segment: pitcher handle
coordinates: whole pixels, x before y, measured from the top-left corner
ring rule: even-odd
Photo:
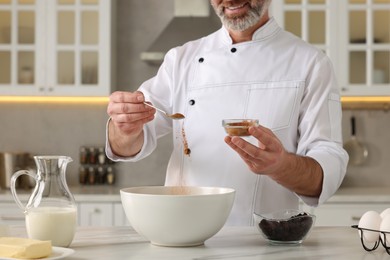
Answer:
[[[11,178],[11,182],[10,189],[13,197],[15,201],[21,210],[24,212],[26,211],[26,208],[20,200],[18,196],[17,197],[16,184],[17,178],[22,175],[27,175],[35,179],[36,179],[36,175],[26,170],[21,170],[14,173]]]

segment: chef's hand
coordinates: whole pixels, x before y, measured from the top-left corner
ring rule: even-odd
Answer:
[[[225,142],[238,153],[253,173],[271,175],[278,173],[284,165],[284,161],[288,154],[279,140],[271,130],[262,126],[249,128],[249,133],[258,140],[258,146],[252,144],[237,136],[225,136]]]
[[[112,151],[117,155],[126,157],[128,156],[132,156],[139,152],[143,144],[143,125],[154,119],[155,109],[145,105],[143,102],[145,101],[143,93],[138,91],[134,92],[122,92],[118,91],[110,94],[107,110],[108,115],[110,116],[110,120],[108,130],[108,138]]]
[[[266,175],[285,187],[297,193],[302,195],[318,197],[321,193],[322,189],[323,175],[322,169],[318,162],[312,158],[297,155],[286,151],[282,144],[275,134],[269,129],[262,126],[249,127],[249,133],[258,140],[258,146],[252,144],[237,136],[226,136],[225,141],[232,149],[236,151],[243,160],[248,166],[253,173]]]

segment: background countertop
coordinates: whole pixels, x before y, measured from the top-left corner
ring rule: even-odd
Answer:
[[[390,203],[390,189],[386,187],[376,187],[378,188],[370,187],[367,188],[357,187],[340,188],[326,203],[367,203],[365,202],[374,203]],[[108,202],[120,202],[120,188],[113,186],[76,186],[68,188],[74,196],[76,201],[85,202],[91,201]],[[9,201],[13,201],[12,193],[8,190],[0,190],[0,197],[3,202]],[[21,199],[27,199],[31,193],[31,190],[18,190],[18,194]]]

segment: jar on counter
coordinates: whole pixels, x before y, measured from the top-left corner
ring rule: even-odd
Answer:
[[[97,162],[97,157],[96,148],[92,147],[89,148],[88,159],[88,163],[91,164],[96,164]]]
[[[100,147],[98,151],[98,157],[97,155],[98,162],[101,166],[102,165],[106,164],[106,158],[105,151],[104,147]]]
[[[97,169],[97,176],[96,183],[100,184],[104,184],[106,181],[106,175],[105,177],[106,173],[104,167],[100,166]]]
[[[88,184],[92,184],[91,185],[95,184],[96,180],[96,175],[94,167],[89,167],[88,170]]]
[[[106,175],[107,184],[110,184],[111,185],[115,183],[115,173],[113,167],[107,167],[106,172],[107,170]]]
[[[88,162],[88,152],[86,147],[82,146],[81,148],[80,146],[79,156],[80,156],[79,160],[80,158],[80,164],[87,164]]]
[[[79,169],[79,183],[81,184],[85,184],[87,183],[87,179],[88,175],[86,169],[86,167],[82,165],[81,165]]]

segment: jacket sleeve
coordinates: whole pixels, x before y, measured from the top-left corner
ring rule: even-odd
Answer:
[[[176,53],[172,50],[167,53],[163,63],[159,69],[156,76],[146,81],[137,89],[144,94],[145,100],[150,102],[171,114],[172,106],[172,94],[173,84],[170,69]],[[172,130],[172,121],[157,111],[154,120],[144,125],[144,143],[140,152],[136,155],[132,157],[121,157],[113,154],[108,139],[108,122],[106,128],[106,153],[109,158],[114,161],[122,161],[135,162],[147,157],[157,148],[157,139],[171,132]]]
[[[299,128],[300,136],[297,153],[301,155],[310,157],[314,159],[321,165],[323,172],[323,182],[322,191],[319,198],[300,196],[303,201],[310,206],[317,206],[323,203],[327,200],[337,191],[341,184],[345,175],[348,161],[348,155],[342,145],[342,132],[341,123],[342,111],[339,90],[331,63],[328,57],[323,55],[316,63],[307,79],[305,92],[301,104]]]

